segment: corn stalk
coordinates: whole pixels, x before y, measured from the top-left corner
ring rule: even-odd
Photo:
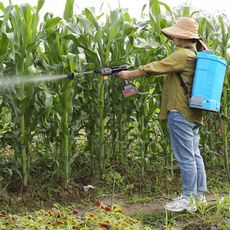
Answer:
[[[31,71],[35,71],[35,68],[33,64],[35,57],[36,48],[40,41],[37,37],[38,15],[39,9],[43,6],[43,1],[38,1],[38,6],[36,12],[31,6],[27,4],[19,6],[10,6],[5,9],[6,16],[2,25],[2,29],[10,36],[9,43],[9,49],[11,52],[11,59],[15,66],[14,68],[16,76],[21,77],[19,76],[27,74]],[[14,109],[17,113],[14,118],[19,118],[19,124],[16,119],[14,123],[19,125],[19,134],[17,143],[14,147],[17,154],[21,161],[21,170],[23,185],[23,190],[25,191],[27,186],[30,173],[30,157],[29,145],[32,139],[31,131],[35,126],[31,123],[32,111],[33,113],[34,93],[34,89],[29,85],[24,86],[24,83],[20,83],[18,87],[12,88],[11,96],[12,104],[14,105]]]
[[[229,94],[230,86],[230,75],[229,68],[227,68],[226,74],[224,82],[223,95],[222,101],[223,107],[222,121],[223,127],[222,126],[223,132],[223,139],[224,145],[223,143],[225,162],[225,166],[226,172],[228,176],[229,182],[230,180],[230,169],[229,164],[230,160],[229,149],[229,118],[230,98],[230,92]],[[219,21],[221,31],[221,35],[220,40],[221,38],[220,54],[224,59],[228,61],[228,65],[230,61],[228,54],[227,53],[227,47],[230,47],[229,43],[230,39],[230,25],[225,23],[224,18],[224,17],[219,16],[218,19],[218,23]]]

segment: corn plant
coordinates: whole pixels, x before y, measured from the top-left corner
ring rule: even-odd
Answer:
[[[35,51],[40,41],[37,36],[38,16],[39,11],[43,5],[43,1],[38,1],[38,8],[36,10],[27,4],[19,6],[13,6],[11,5],[5,8],[5,16],[1,26],[1,31],[5,31],[2,36],[6,39],[5,33],[10,38],[6,44],[8,44],[8,50],[10,50],[10,59],[9,61],[14,63],[14,66],[8,66],[6,62],[6,68],[13,67],[13,72],[11,68],[11,71],[18,76],[20,82],[20,76],[35,70],[34,64],[35,56]],[[24,83],[18,83],[20,85],[7,89],[10,91],[9,96],[10,94],[9,100],[6,100],[6,104],[12,109],[12,118],[17,130],[15,133],[15,139],[13,147],[16,154],[16,159],[20,161],[21,172],[24,189],[28,184],[31,158],[29,149],[29,145],[32,139],[32,130],[34,129],[34,125],[31,121],[36,88],[34,88],[30,85],[24,85]]]
[[[230,160],[229,149],[229,142],[228,144],[230,134],[229,133],[229,119],[230,97],[230,92],[229,94],[230,86],[230,75],[229,68],[227,68],[226,75],[224,82],[223,96],[222,99],[223,108],[222,117],[222,122],[223,126],[222,129],[224,148],[223,148],[225,160],[225,168],[228,176],[229,182],[230,180],[230,168],[229,164]],[[230,39],[230,26],[228,23],[227,27],[224,20],[224,17],[218,16],[218,21],[220,25],[221,33],[221,38],[220,36],[221,42],[218,43],[221,44],[220,48],[220,55],[224,58],[229,62],[230,60],[227,53],[227,48],[229,48],[230,47],[229,43]]]
[[[69,34],[68,30],[72,25],[72,20],[73,12],[72,12],[74,1],[67,1],[64,13],[64,21],[59,17],[53,18],[50,14],[46,14],[45,19],[40,32],[44,40],[43,46],[39,46],[38,52],[42,59],[41,66],[45,70],[53,73],[66,75],[65,74],[70,71],[74,72],[76,61],[77,63],[78,58],[76,54],[72,53],[72,47],[73,43],[71,39],[67,38]],[[50,86],[53,91],[52,95],[53,107],[54,111],[49,115],[56,120],[50,130],[52,132],[51,136],[56,136],[56,138],[52,140],[53,144],[51,145],[56,145],[55,161],[58,161],[58,176],[64,179],[64,184],[66,188],[69,182],[70,168],[71,164],[70,163],[71,156],[70,152],[74,137],[70,135],[71,131],[70,126],[71,124],[73,107],[72,103],[73,99],[73,92],[74,82],[72,81],[62,80],[59,85],[51,83]]]

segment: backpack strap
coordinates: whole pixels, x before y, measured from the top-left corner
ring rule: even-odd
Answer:
[[[187,87],[182,77],[180,72],[177,73],[178,78],[180,81],[180,83],[183,89],[186,96],[189,97],[189,92]]]
[[[189,91],[182,77],[180,72],[177,73],[178,78],[180,81],[180,83],[184,91],[185,95],[189,98],[190,94],[189,96]],[[187,47],[183,47],[189,49],[195,52],[196,53],[198,52],[191,46],[185,46]]]

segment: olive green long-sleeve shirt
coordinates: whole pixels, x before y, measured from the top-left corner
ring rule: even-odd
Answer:
[[[198,109],[189,108],[188,103],[188,98],[184,92],[177,74],[179,71],[189,91],[191,92],[192,84],[194,73],[196,61],[196,56],[195,52],[189,49],[185,48],[179,48],[179,49],[164,59],[140,66],[139,69],[147,75],[151,75],[168,74],[165,76],[161,98],[161,102],[160,119],[167,119],[167,113],[171,110],[175,110],[181,113],[186,119],[195,123],[202,124],[202,111]]]

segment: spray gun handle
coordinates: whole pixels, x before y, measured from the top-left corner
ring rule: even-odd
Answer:
[[[124,84],[124,85],[128,85],[131,84],[130,80],[126,79],[128,80],[123,80]]]

